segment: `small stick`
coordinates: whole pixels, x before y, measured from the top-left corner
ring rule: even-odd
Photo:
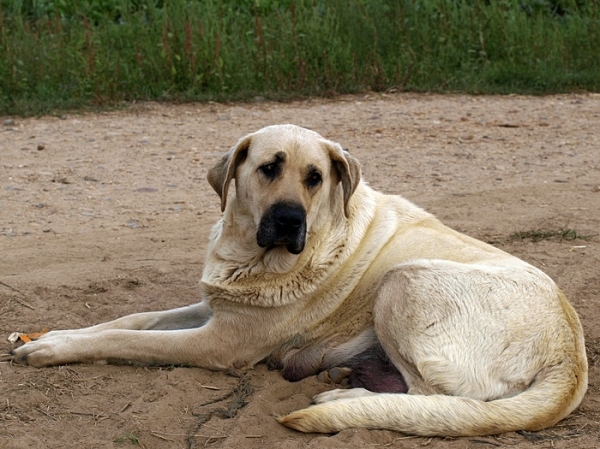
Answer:
[[[11,299],[13,299],[17,302],[23,306],[28,308],[32,310],[35,310],[35,308],[31,305],[25,301],[15,297]]]
[[[176,442],[175,440],[167,438],[163,436],[157,432],[153,431],[151,431],[151,434],[156,437],[162,440],[172,442]]]
[[[56,419],[55,417],[44,411],[39,407],[35,408],[35,410],[36,410],[43,414],[52,419]]]
[[[0,280],[0,284],[10,289],[11,290],[21,294],[23,293],[19,291],[19,290],[13,287],[8,284],[1,281]]]
[[[128,402],[120,411],[119,413],[121,413],[128,409],[132,404],[130,403],[132,402]]]
[[[92,412],[83,412],[69,411],[70,414],[86,416],[91,416],[95,419],[97,418],[101,418],[105,419],[109,417],[107,416],[101,412],[96,413]]]
[[[35,308],[31,305],[25,301],[17,298],[13,298],[14,300],[23,306],[32,309],[30,310],[35,310]],[[0,281],[0,285],[2,285],[8,288],[13,291],[18,293],[24,296],[22,292],[8,284],[4,282]]]
[[[91,380],[99,379],[104,377],[104,375],[99,375],[97,376],[85,378],[77,378],[71,380],[74,382],[83,382]]]

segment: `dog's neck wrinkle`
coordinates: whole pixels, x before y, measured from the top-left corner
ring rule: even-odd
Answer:
[[[267,250],[257,247],[256,242],[236,234],[238,238],[234,241],[224,228],[215,243],[211,260],[211,271],[205,269],[201,283],[201,289],[206,297],[258,306],[269,307],[282,306],[295,302],[317,290],[322,282],[331,275],[345,251],[347,230],[339,227],[309,236],[305,250],[299,255],[291,255],[284,249]],[[281,268],[287,268],[281,262],[291,261],[290,268],[282,272]],[[324,235],[331,236],[326,240],[318,237]],[[245,259],[239,256],[245,252]],[[250,247],[253,251],[244,251]]]
[[[311,293],[324,288],[325,282],[332,296],[342,296],[352,290],[361,277],[368,264],[368,260],[356,260],[352,262],[352,268],[346,271],[350,275],[341,279],[336,274],[340,266],[355,256],[355,251],[368,231],[375,207],[373,200],[366,191],[361,203],[361,221],[343,219],[324,222],[318,231],[310,230],[305,250],[299,255],[285,255],[283,259],[294,259],[288,271],[274,270],[268,257],[270,253],[256,245],[254,231],[237,232],[241,229],[253,229],[247,221],[236,226],[231,215],[226,215],[226,221],[233,226],[221,226],[213,245],[209,250],[209,254],[205,270],[201,284],[202,291],[207,299],[216,299],[257,306],[268,307],[282,306],[302,301],[310,304]],[[330,304],[336,303],[334,297]]]

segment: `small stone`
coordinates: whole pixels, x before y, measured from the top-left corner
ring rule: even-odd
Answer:
[[[145,193],[153,193],[158,191],[158,189],[157,188],[149,187],[140,187],[142,188],[135,189],[134,192]]]
[[[12,332],[7,339],[8,341],[12,343],[16,343],[19,340],[20,336],[19,332]]]
[[[39,143],[41,144],[38,144],[37,149],[39,151],[41,151],[45,149],[45,145],[43,143]]]
[[[3,122],[4,126],[13,126],[15,125],[15,121],[12,119],[7,119]]]
[[[135,219],[131,219],[124,225],[132,229],[141,228],[144,226],[136,220]]]

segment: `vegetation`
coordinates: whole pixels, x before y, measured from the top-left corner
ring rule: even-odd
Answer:
[[[545,230],[536,229],[535,230],[525,231],[518,231],[510,235],[509,240],[512,241],[517,241],[528,240],[534,243],[544,240],[575,240],[589,240],[595,236],[591,235],[584,235],[578,234],[575,230],[571,229]]]
[[[458,91],[472,93],[552,93],[579,90],[600,91],[600,6],[596,0],[271,0],[0,0],[0,114],[39,114],[60,109],[113,105],[135,100],[205,101],[246,100],[258,95],[275,99],[394,89],[400,91]]]

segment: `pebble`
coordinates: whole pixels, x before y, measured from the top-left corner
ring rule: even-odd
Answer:
[[[125,226],[134,229],[143,227],[143,225],[136,220],[134,219],[132,219],[128,221]]]
[[[15,125],[15,121],[12,119],[7,119],[3,122],[4,126],[13,126]]]
[[[145,193],[153,193],[158,191],[158,189],[157,188],[149,187],[140,187],[142,188],[135,189],[134,192]]]

